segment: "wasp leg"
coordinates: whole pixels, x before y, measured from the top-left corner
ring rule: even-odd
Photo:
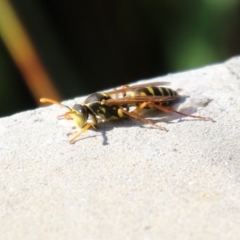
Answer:
[[[95,125],[98,125],[95,123],[89,123],[85,125],[80,131],[76,133],[74,137],[70,140],[70,143],[73,144],[80,135],[91,127],[95,129]]]
[[[123,109],[119,109],[118,112],[119,110],[119,116],[123,115],[124,114],[133,118],[138,119],[147,124],[149,124],[161,130],[163,130],[167,131],[166,128],[160,126],[149,120],[142,117],[138,114],[134,112],[130,112]]]
[[[135,109],[134,108],[134,112],[133,110],[132,112],[137,114],[141,111],[148,105],[150,104],[147,102],[145,102],[141,104]]]
[[[57,116],[58,119],[65,118],[67,120],[72,120],[72,117],[68,115],[72,114],[72,112],[66,112],[65,114]]]
[[[168,113],[171,112],[187,117],[189,117],[201,119],[206,121],[210,121],[214,122],[214,120],[213,119],[209,117],[205,117],[194,115],[184,113],[180,112],[179,112],[168,107],[155,104],[150,102],[146,102],[145,106],[144,107],[148,105],[148,106],[153,107]],[[143,105],[142,103],[140,106],[140,108],[142,104]]]

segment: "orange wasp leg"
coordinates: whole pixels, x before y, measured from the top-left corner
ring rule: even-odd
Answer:
[[[91,127],[95,129],[96,129],[95,125],[97,124],[95,123],[90,123],[86,124],[79,132],[77,132],[74,136],[70,141],[71,144],[73,144],[80,135]]]
[[[160,126],[149,120],[142,117],[138,114],[134,112],[129,112],[123,109],[119,109],[118,112],[119,110],[119,115],[123,115],[124,114],[133,118],[138,119],[147,124],[149,124],[161,130],[167,131],[166,128]]]
[[[189,117],[201,119],[206,121],[210,121],[214,122],[214,120],[213,119],[209,117],[205,117],[194,115],[184,113],[180,112],[177,111],[165,106],[155,104],[150,102],[146,102],[146,103],[141,104],[138,108],[140,108],[141,107],[142,110],[143,106],[142,108],[141,106],[143,105],[145,107],[146,106],[148,106],[153,107],[168,113],[171,112],[187,117]],[[143,104],[146,104],[144,105]]]
[[[149,103],[148,102],[144,102],[138,106],[138,107],[132,112],[137,114],[144,109],[148,104],[149,106]]]
[[[72,114],[72,112],[70,111],[68,112],[65,113],[65,114],[57,116],[58,120],[59,119],[63,118],[67,120],[72,120],[72,117],[68,115]]]

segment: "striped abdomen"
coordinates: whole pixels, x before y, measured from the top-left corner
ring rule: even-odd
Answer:
[[[126,97],[136,98],[137,97],[158,97],[164,101],[161,102],[156,102],[156,104],[163,105],[167,105],[171,102],[179,98],[178,92],[173,90],[169,88],[161,87],[141,87],[143,88],[138,88],[132,91],[127,92]],[[166,99],[166,101],[163,100]],[[149,99],[150,101],[150,98]]]
[[[139,88],[133,91],[127,93],[128,98],[129,97],[140,96],[154,96],[171,97],[178,97],[178,93],[175,91],[169,88],[159,87],[142,87],[144,88]]]

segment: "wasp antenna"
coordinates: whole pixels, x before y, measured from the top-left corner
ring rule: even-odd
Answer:
[[[68,107],[69,106],[64,105],[57,101],[49,98],[42,98],[41,97],[40,102],[45,103],[50,103],[59,105],[69,109],[70,110],[72,109]]]
[[[42,98],[41,97],[40,102],[45,103],[51,103],[55,104],[62,105],[61,103],[55,100],[48,98]]]

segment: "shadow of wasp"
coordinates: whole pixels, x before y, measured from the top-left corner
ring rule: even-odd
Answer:
[[[72,108],[52,99],[46,98],[41,98],[39,102],[46,103],[50,103],[59,105],[68,109],[66,113],[57,118],[64,118],[68,120],[73,120],[76,126],[79,130],[70,141],[71,145],[77,140],[80,135],[91,127],[95,129],[101,120],[105,120],[109,121],[117,119],[121,119],[127,117],[138,119],[147,124],[149,124],[161,130],[166,130],[166,128],[162,127],[147,119],[139,115],[143,109],[154,108],[169,113],[175,113],[185,117],[189,117],[207,121],[214,121],[210,118],[182,113],[168,107],[169,104],[181,98],[179,94],[179,90],[176,91],[169,88],[158,86],[165,85],[169,85],[169,82],[153,82],[155,83],[134,85],[130,86],[126,85],[121,87],[121,88],[106,92],[97,92],[88,96],[82,104],[75,104]],[[88,122],[89,117],[91,118],[92,122]],[[130,111],[133,106],[135,108]],[[120,94],[120,97],[116,96]]]

